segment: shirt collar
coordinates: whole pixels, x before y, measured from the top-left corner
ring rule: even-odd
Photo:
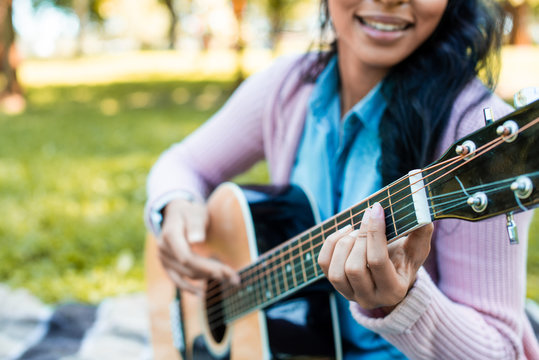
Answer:
[[[324,114],[336,100],[340,105],[340,93],[339,93],[340,79],[337,58],[336,54],[330,60],[325,68],[319,76],[315,84],[310,103],[311,111],[315,114]],[[367,95],[352,107],[344,118],[345,121],[351,117],[357,117],[364,126],[370,130],[376,130],[386,106],[385,100],[381,92],[382,81],[375,86]]]

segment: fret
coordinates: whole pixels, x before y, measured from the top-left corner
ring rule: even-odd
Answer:
[[[225,322],[233,316],[232,311],[233,313],[233,307],[232,302],[234,298],[233,295],[225,296],[222,303],[223,305],[224,312],[224,316]]]
[[[351,225],[352,221],[352,216],[351,218],[350,210],[347,210],[337,215],[336,220],[337,226],[335,230],[336,231],[339,229],[343,228],[348,225]]]
[[[271,256],[271,263],[270,261],[269,271],[272,275],[273,279],[273,283],[275,292],[275,296],[281,295],[283,291],[282,280],[280,276],[279,277],[280,262],[280,258],[276,252],[274,252]]]
[[[349,210],[353,213],[352,220],[352,225],[353,225],[355,229],[359,229],[360,226],[363,218],[364,212],[364,211],[367,207],[367,205],[365,202],[355,206]]]
[[[388,209],[391,215],[391,218],[395,232],[395,235],[398,235],[398,233],[396,225],[395,220],[392,203],[391,198],[390,187],[385,188],[387,189],[388,204]]]
[[[266,259],[262,264],[262,269],[263,277],[267,286],[266,285],[266,290],[264,296],[264,301],[266,301],[274,296],[274,288],[272,279],[271,275],[271,271],[268,270],[268,260]]]
[[[230,316],[232,317],[236,316],[241,313],[242,309],[244,308],[244,304],[246,300],[245,293],[246,284],[249,280],[252,267],[251,267],[241,272],[240,273],[241,282],[238,288],[232,293],[231,297],[232,301],[231,302],[231,306],[230,310],[231,314]]]
[[[255,264],[255,265],[250,267],[246,274],[246,278],[240,293],[241,299],[238,304],[238,313],[242,313],[243,309],[248,308],[254,304],[258,303],[258,299],[256,291],[257,287],[257,283],[256,278],[261,268]]]
[[[374,203],[379,202],[382,206],[382,202],[383,203],[387,205],[387,196],[384,188],[375,194],[370,197],[367,202],[368,203],[368,207],[371,207]]]
[[[272,271],[275,275],[276,280],[275,282],[277,286],[277,292],[279,295],[287,291],[287,287],[285,281],[286,280],[285,275],[283,272],[284,268],[283,267],[283,262],[281,256],[281,249],[277,248],[275,252],[272,254],[273,262],[271,267]]]
[[[386,227],[388,240],[395,238],[407,230],[408,230],[417,224],[415,213],[415,209],[413,205],[413,199],[411,195],[411,191],[408,181],[400,181],[402,182],[392,184],[388,187],[391,199],[392,209],[393,223],[391,227]],[[390,221],[386,221],[387,224]]]
[[[262,270],[260,264],[256,264],[255,266],[250,269],[245,291],[247,300],[244,304],[243,302],[241,312],[245,308],[250,304],[258,305],[262,303],[264,299],[263,297],[264,289],[264,282],[260,280]]]
[[[323,243],[321,236],[320,235],[312,240],[314,240],[313,252],[315,256],[316,259],[318,259]],[[318,273],[321,274],[322,274],[321,268],[317,265]]]
[[[321,228],[317,226],[317,228],[312,231],[311,230],[310,236],[311,234],[311,242],[313,245],[313,255],[317,260],[324,240],[321,232]],[[316,267],[318,274],[322,274],[322,272],[321,268],[320,268],[317,263]]]
[[[239,313],[239,303],[241,300],[240,295],[239,297],[239,292],[237,289],[237,291],[233,293],[230,297],[231,301],[230,302],[229,308],[230,306],[230,315],[229,315],[231,318],[235,316]]]
[[[286,262],[284,259],[284,254],[283,248],[279,248],[277,251],[281,260],[280,263],[280,270],[284,285],[285,292],[289,290],[288,279],[288,277],[286,271]]]
[[[336,231],[336,218],[330,218],[322,224],[321,229],[322,227],[322,235],[324,239],[324,240],[330,235],[334,232]]]
[[[307,281],[305,271],[304,265],[301,254],[301,250],[297,238],[295,241],[291,243],[291,249],[292,267],[295,272],[295,282],[300,285]]]
[[[283,258],[285,265],[285,269],[288,283],[293,284],[293,288],[297,287],[297,283],[295,273],[295,269],[291,253],[290,247],[291,247],[290,243],[287,243],[282,249],[283,253],[285,253],[284,257]]]
[[[376,201],[377,202],[381,205],[384,210],[384,214],[386,227],[386,235],[389,235],[394,233],[394,229],[395,223],[391,219],[391,218],[387,216],[387,212],[386,209],[389,208],[389,198],[387,194],[388,189],[387,191],[382,191],[377,194],[373,197],[373,205]]]
[[[300,240],[302,257],[304,264],[305,271],[306,273],[307,281],[315,278],[318,274],[318,270],[316,266],[316,259],[313,252],[312,247],[312,243],[310,234],[302,236]]]

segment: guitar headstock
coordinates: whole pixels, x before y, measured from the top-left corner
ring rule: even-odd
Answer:
[[[474,221],[513,211],[518,211],[530,209],[539,203],[539,99],[455,142],[441,158],[423,171],[432,213],[434,219],[449,218],[457,218]]]

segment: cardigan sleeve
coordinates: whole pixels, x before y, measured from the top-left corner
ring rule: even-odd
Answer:
[[[149,229],[156,233],[158,232],[152,220],[152,213],[156,206],[162,207],[164,202],[170,201],[177,194],[186,194],[199,200],[203,200],[215,186],[246,170],[264,157],[263,130],[262,119],[267,100],[267,95],[278,83],[279,79],[294,60],[292,57],[286,57],[278,60],[267,69],[248,78],[234,93],[227,102],[216,114],[193,133],[180,142],[173,145],[160,156],[150,171],[147,181],[147,192],[148,198],[145,209],[145,220]]]
[[[531,216],[531,211],[515,216],[519,230],[520,245],[509,245],[504,217],[500,216],[480,222],[470,222],[450,219],[437,221],[433,238],[435,250],[436,283],[424,267],[418,273],[416,281],[406,297],[392,312],[383,317],[379,312],[363,310],[357,303],[351,303],[352,314],[360,324],[380,334],[411,359],[522,359],[538,356],[536,340],[530,334],[524,310],[526,275],[527,237]],[[510,111],[510,107],[491,96],[486,103],[468,107],[466,111],[457,111],[452,117],[446,137],[442,141],[443,148],[448,147],[456,137],[460,137],[482,125],[481,105],[492,107],[497,118]],[[468,90],[467,97],[477,98],[477,93]],[[475,118],[460,121],[462,116]],[[462,102],[455,107],[464,108]],[[472,88],[480,89],[475,83]]]

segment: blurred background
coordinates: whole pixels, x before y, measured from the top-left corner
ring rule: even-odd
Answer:
[[[143,247],[146,232],[142,221],[146,175],[160,153],[192,131],[220,107],[241,79],[264,67],[281,54],[307,51],[318,38],[318,0],[0,0],[0,282],[12,289],[25,288],[46,304],[55,304],[72,301],[97,303],[107,297],[143,291]],[[501,77],[497,92],[510,103],[515,92],[524,87],[539,85],[539,0],[502,0],[507,11],[506,42],[502,56]],[[536,213],[530,236],[528,271],[528,297],[539,300],[539,219]],[[268,178],[262,163],[237,181],[262,182]]]

